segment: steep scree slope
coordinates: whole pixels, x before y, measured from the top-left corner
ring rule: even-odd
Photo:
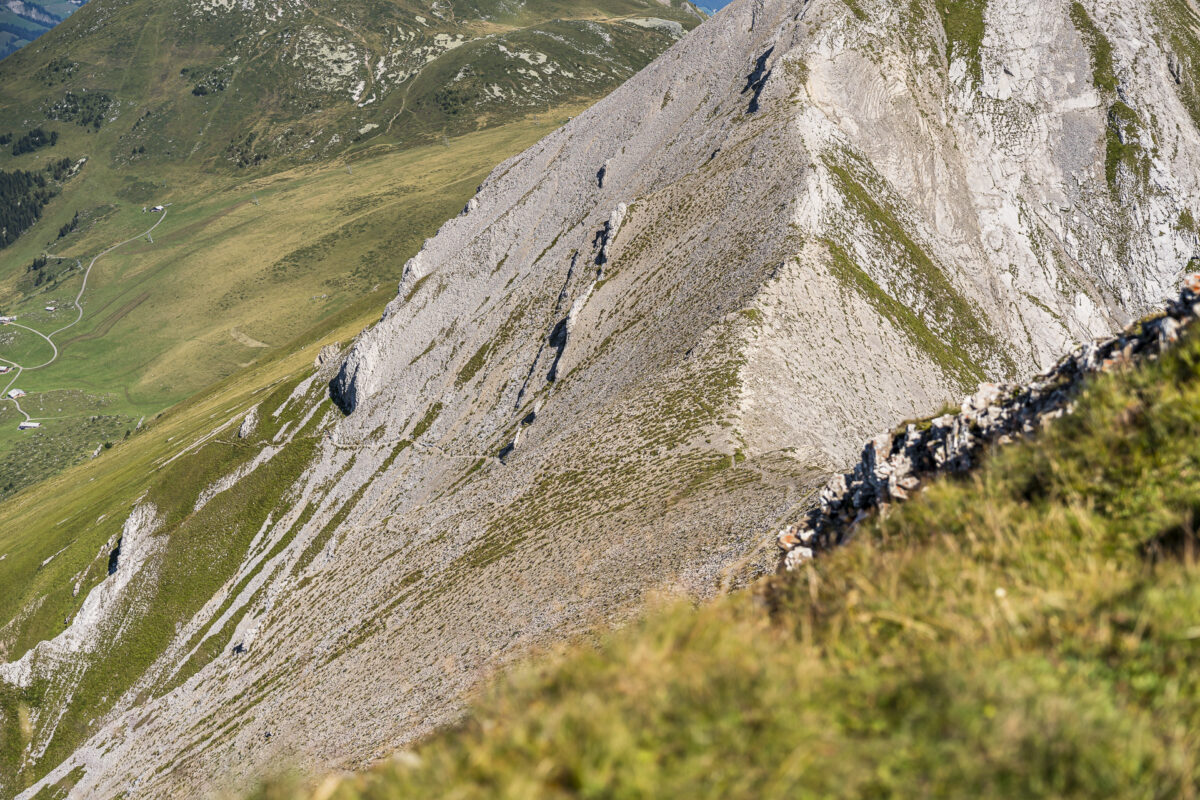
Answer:
[[[1011,798],[1178,797],[1197,784],[1200,742],[1185,734],[1200,713],[1200,650],[1195,646],[1200,605],[1197,474],[1200,470],[1200,345],[1194,321],[1180,330],[1164,320],[1192,318],[1195,295],[1146,330],[1127,332],[1130,357],[1104,374],[1060,373],[1070,384],[1075,410],[1024,441],[982,450],[969,473],[928,480],[918,495],[859,525],[854,542],[747,590],[699,604],[651,602],[639,622],[555,648],[502,675],[472,701],[467,719],[360,774],[327,776],[306,792],[278,780],[249,798],[348,800],[423,798],[679,797],[720,800],[775,798],[962,797]],[[1163,352],[1157,335],[1171,332],[1182,340]],[[964,414],[986,425],[973,402]]]
[[[772,559],[765,531],[799,517],[820,478],[849,462],[863,436],[960,395],[980,379],[1031,374],[1073,343],[1108,331],[1168,294],[1195,248],[1200,156],[1190,64],[1192,34],[1173,2],[1006,2],[959,4],[740,0],[693,32],[602,103],[495,170],[466,207],[407,265],[397,298],[342,362],[328,355],[313,374],[249,407],[165,466],[136,505],[166,549],[152,549],[109,613],[109,633],[78,654],[52,644],[12,651],[3,676],[19,688],[33,725],[21,757],[29,775],[61,761],[39,785],[69,781],[80,795],[188,795],[290,761],[308,768],[361,763],[456,716],[464,690],[527,645],[628,608],[646,591],[666,585],[709,594]],[[133,652],[149,666],[132,676],[113,666]]]

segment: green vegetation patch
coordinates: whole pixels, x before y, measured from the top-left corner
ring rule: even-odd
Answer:
[[[415,426],[408,438],[414,441],[418,439],[430,428],[442,411],[443,405],[439,400],[433,405]]]
[[[912,342],[926,354],[934,363],[943,367],[962,384],[982,377],[981,370],[963,352],[949,345],[928,327],[922,318],[907,305],[897,300],[881,288],[850,256],[841,246],[829,239],[824,242],[830,253],[829,269],[843,285],[851,287],[881,315],[887,319],[898,329],[906,333]]]
[[[982,69],[980,53],[985,32],[985,14],[988,0],[936,0],[936,4],[942,23],[946,39],[946,52],[947,62],[959,57],[966,59],[969,72],[976,84],[982,79]]]
[[[843,0],[854,16],[861,21],[865,21],[869,18],[857,0]]]
[[[82,127],[98,131],[105,121],[105,116],[113,104],[112,98],[106,92],[89,92],[85,90],[80,92],[68,91],[46,109],[45,114],[49,119],[74,122]]]
[[[0,248],[10,245],[26,230],[38,221],[44,207],[57,192],[43,173],[21,170],[0,171]]]
[[[971,477],[933,483],[917,498],[861,529],[854,544],[759,589],[696,608],[681,603],[655,608],[630,628],[548,653],[480,694],[466,722],[427,741],[407,757],[342,783],[331,796],[343,800],[413,797],[497,798],[1028,797],[1189,797],[1200,780],[1200,540],[1200,453],[1200,343],[1194,333],[1179,350],[1140,370],[1101,378],[1082,395],[1075,413],[1030,441],[1001,450]],[[287,786],[273,785],[257,797],[288,797]]]
[[[65,82],[72,78],[78,70],[79,64],[63,56],[55,56],[35,72],[37,79],[47,86],[54,86]]]
[[[1114,193],[1118,191],[1122,174],[1128,175],[1143,181],[1149,177],[1149,160],[1138,138],[1140,129],[1139,120],[1135,111],[1124,103],[1117,101],[1109,109],[1106,135],[1105,170],[1107,184]]]
[[[1070,11],[1070,18],[1089,50],[1095,86],[1102,92],[1108,94],[1115,93],[1118,87],[1113,56],[1113,47],[1110,41],[1098,27],[1081,2],[1073,2]]]
[[[1088,49],[1094,84],[1103,97],[1110,103],[1105,144],[1105,173],[1108,186],[1115,195],[1119,191],[1122,174],[1144,181],[1148,178],[1149,164],[1144,149],[1139,140],[1141,127],[1137,113],[1125,103],[1117,99],[1119,84],[1116,74],[1113,45],[1079,1],[1072,3],[1070,11],[1071,20]]]
[[[1200,84],[1197,80],[1196,70],[1200,63],[1200,18],[1189,0],[1158,0],[1151,5],[1165,33],[1172,58],[1168,66],[1174,65],[1175,89],[1196,125],[1200,127]]]
[[[58,131],[46,131],[39,126],[17,138],[10,149],[13,156],[19,156],[46,147],[52,147],[58,143]]]
[[[944,356],[937,362],[964,386],[973,384],[983,377],[978,365],[990,357],[998,358],[1008,373],[1016,369],[1004,349],[991,333],[983,327],[979,310],[954,287],[943,271],[908,232],[888,203],[881,179],[873,175],[859,173],[868,167],[851,154],[845,153],[840,161],[826,156],[825,163],[847,203],[876,234],[905,267],[903,279],[936,310],[936,319],[929,314],[923,316],[923,324],[944,341],[944,347],[937,348]],[[933,346],[927,340],[923,347]],[[842,274],[854,274],[843,269]]]
[[[473,355],[458,373],[455,383],[457,387],[461,387],[472,380],[482,367],[486,364],[487,358],[491,348],[491,341],[484,343]]]

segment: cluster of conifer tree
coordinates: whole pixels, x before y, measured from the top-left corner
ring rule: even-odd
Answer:
[[[79,221],[79,214],[77,211],[70,222],[61,226],[58,235],[60,239],[77,229]]]
[[[103,92],[79,93],[69,91],[64,94],[63,98],[55,103],[45,113],[51,119],[65,121],[73,121],[83,127],[99,130],[112,103],[112,98]]]
[[[48,163],[44,170],[55,180],[61,182],[69,173],[72,165],[71,159],[65,157]]]
[[[54,188],[49,184],[44,173],[19,170],[13,171],[0,171],[0,249],[14,242],[19,235],[34,224],[40,216],[42,209],[55,193]]]
[[[49,262],[45,256],[37,256],[27,268],[26,273],[32,273],[32,284],[34,288],[38,287],[48,282],[57,280],[63,272],[70,271],[70,262],[54,262],[59,266],[46,269]]]
[[[57,143],[58,137],[57,131],[46,132],[40,126],[23,135],[12,144],[12,155],[17,156],[48,146],[53,146]]]

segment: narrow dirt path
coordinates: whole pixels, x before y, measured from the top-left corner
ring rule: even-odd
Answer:
[[[15,322],[9,324],[31,332],[45,340],[51,346],[53,354],[50,359],[36,366],[26,366],[14,361],[0,357],[0,361],[15,368],[10,382],[0,391],[24,417],[26,422],[36,421],[28,413],[24,411],[15,397],[7,397],[8,392],[12,389],[23,372],[41,369],[54,363],[60,354],[53,340],[54,336],[77,325],[83,319],[83,310],[81,300],[86,290],[91,271],[99,259],[118,248],[149,235],[166,219],[168,203],[155,223],[142,233],[112,245],[94,256],[85,271],[81,287],[72,304],[77,308],[77,315],[75,320],[49,334],[44,334],[32,328]],[[64,260],[64,257],[47,254],[47,257]],[[82,266],[81,260],[76,259],[78,265]]]

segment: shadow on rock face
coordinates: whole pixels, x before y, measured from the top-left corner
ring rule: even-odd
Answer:
[[[357,404],[356,392],[353,374],[355,370],[350,366],[350,360],[346,360],[341,366],[337,374],[329,383],[329,393],[333,403],[348,417],[354,410]]]

